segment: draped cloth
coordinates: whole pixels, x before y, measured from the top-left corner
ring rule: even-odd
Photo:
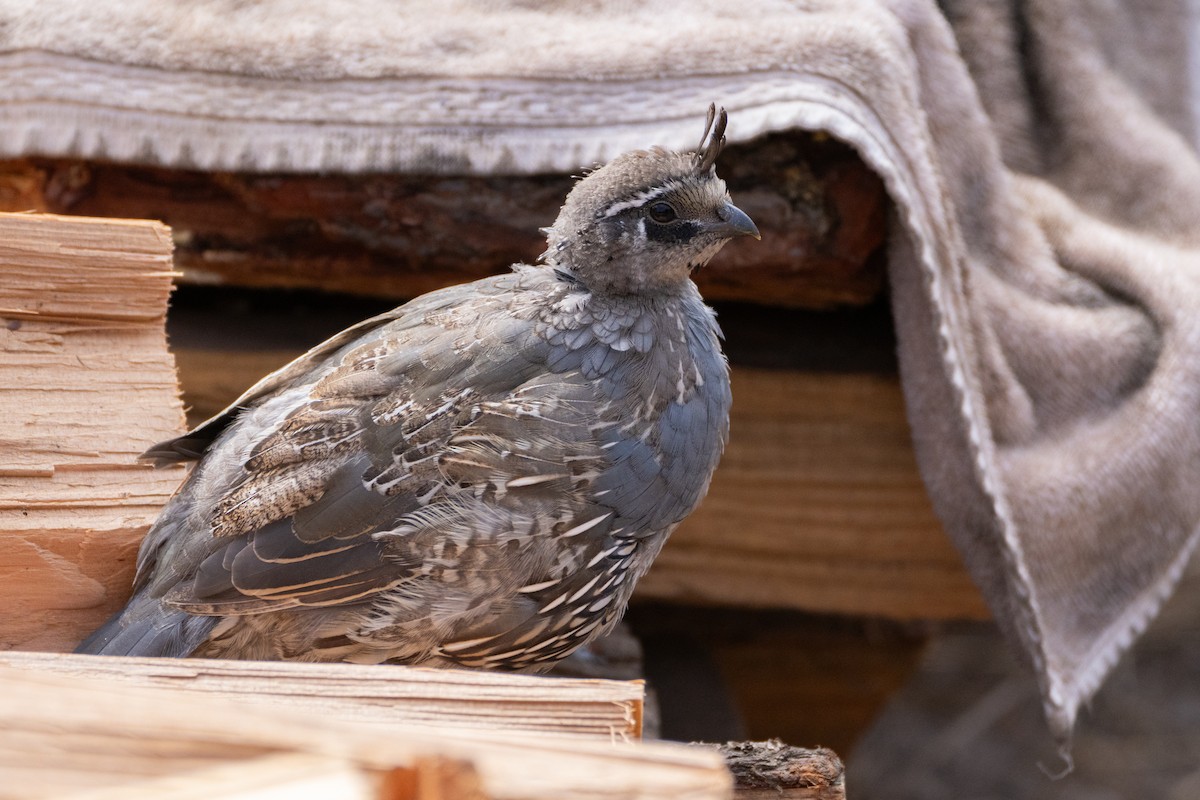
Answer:
[[[515,174],[574,171],[640,146],[691,147],[710,100],[729,109],[731,142],[794,128],[824,131],[850,144],[883,179],[892,200],[889,267],[902,377],[919,464],[934,505],[1004,631],[1038,676],[1051,729],[1067,737],[1078,710],[1170,593],[1195,543],[1200,505],[1200,164],[1195,145],[1195,12],[1185,0],[1114,0],[1101,6],[1073,0],[893,0],[574,2],[559,3],[308,0],[0,0],[0,156],[72,156],[212,170]]]

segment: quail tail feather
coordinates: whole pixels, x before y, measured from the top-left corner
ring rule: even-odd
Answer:
[[[74,651],[81,654],[158,657],[185,657],[191,655],[209,636],[218,619],[214,617],[194,616],[180,610],[165,608],[159,599],[143,596],[135,596],[124,609],[118,612],[82,642]]]

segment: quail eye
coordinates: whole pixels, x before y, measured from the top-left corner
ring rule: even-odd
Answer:
[[[663,201],[659,201],[654,203],[649,207],[648,212],[650,219],[657,223],[664,224],[672,222],[676,220],[678,216],[675,210],[669,203]]]

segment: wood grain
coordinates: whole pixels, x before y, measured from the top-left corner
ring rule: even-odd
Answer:
[[[183,419],[172,357],[165,346],[164,319],[172,276],[170,231],[156,222],[4,214],[0,218],[0,449],[0,592],[5,613],[0,616],[0,647],[64,649],[118,608],[127,595],[136,547],[159,509],[182,479],[182,468],[155,471],[137,463],[136,456],[149,445],[181,430]]]
[[[0,654],[0,665],[119,686],[167,689],[184,696],[220,698],[269,709],[301,711],[324,719],[345,721],[361,727],[423,724],[472,730],[531,732],[586,736],[624,742],[639,740],[644,689],[640,681],[553,679],[492,672],[339,664],[107,657],[12,651]]]
[[[60,797],[72,791],[117,787],[170,774],[218,767],[233,761],[293,752],[349,761],[367,770],[390,771],[398,768],[418,771],[407,783],[416,790],[403,794],[403,779],[397,781],[397,795],[430,800],[475,800],[472,794],[446,791],[448,782],[419,772],[452,762],[470,766],[486,798],[545,800],[574,797],[598,800],[693,798],[729,798],[732,782],[719,754],[660,743],[619,744],[578,736],[531,736],[511,732],[470,734],[427,726],[393,725],[384,734],[377,728],[361,728],[319,715],[251,708],[231,701],[160,689],[114,686],[107,682],[0,666],[0,792],[0,798]]]
[[[167,774],[92,790],[68,791],[64,800],[212,800],[266,800],[273,797],[306,798],[336,798],[340,800],[416,800],[420,795],[414,792],[385,792],[385,774],[363,768],[346,759],[316,757],[307,753],[281,753],[241,759],[202,768]],[[405,775],[404,784],[415,785],[415,770],[397,770]],[[458,795],[451,795],[444,800],[466,800]],[[393,784],[401,781],[392,777]]]
[[[733,368],[734,401],[729,445],[702,506],[679,527],[639,586],[640,596],[684,602],[719,603],[756,607],[783,607],[900,619],[985,618],[989,612],[935,516],[916,467],[899,382],[891,376]]]

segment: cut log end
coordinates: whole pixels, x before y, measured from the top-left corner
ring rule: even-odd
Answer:
[[[0,344],[6,356],[0,362],[0,444],[5,450],[5,472],[0,477],[0,608],[0,648],[68,649],[124,602],[130,585],[137,544],[184,474],[182,469],[155,471],[138,464],[137,457],[148,445],[181,432],[183,417],[173,359],[167,349],[164,320],[173,277],[171,232],[159,223],[141,220],[92,219],[35,214],[0,214]]]
[[[731,742],[714,747],[722,755],[734,778],[736,800],[764,797],[773,797],[782,800],[845,800],[844,767],[839,757],[831,750],[824,748],[809,749],[787,745],[778,739],[758,742]]]

